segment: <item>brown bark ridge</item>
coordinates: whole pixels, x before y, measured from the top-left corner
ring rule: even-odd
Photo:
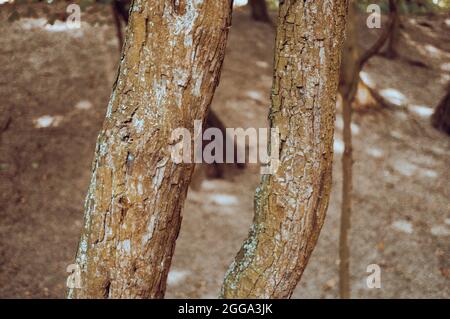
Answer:
[[[181,212],[194,166],[193,164],[176,164],[171,161],[171,132],[179,126],[193,130],[195,119],[204,120],[219,79],[231,17],[232,0],[203,1],[199,0],[158,0],[152,1],[134,0],[131,11],[118,77],[114,86],[103,127],[98,137],[91,181],[85,205],[85,221],[75,262],[81,267],[81,288],[68,290],[68,298],[162,298],[165,292],[166,280],[181,222]]]
[[[225,278],[221,293],[222,298],[285,298],[290,297],[304,270],[318,238],[327,210],[331,186],[335,110],[341,51],[344,38],[345,23],[347,12],[347,1],[330,0],[286,0],[280,4],[278,22],[274,69],[274,79],[271,98],[272,102],[269,117],[271,121],[271,127],[277,127],[280,132],[280,167],[271,175],[264,175],[255,195],[255,216],[248,238],[235,258]]]

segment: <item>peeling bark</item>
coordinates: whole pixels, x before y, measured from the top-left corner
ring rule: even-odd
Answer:
[[[179,126],[193,130],[194,119],[204,120],[219,79],[231,17],[231,0],[204,1],[200,0],[159,0],[152,1],[134,0],[118,75],[108,107],[106,118],[98,138],[91,182],[85,204],[85,220],[76,260],[81,269],[81,289],[69,289],[68,298],[160,298],[164,296],[167,276],[181,221],[181,211],[195,164],[174,164],[170,158],[170,139],[172,131]]]
[[[280,4],[275,55],[274,80],[271,99],[272,103],[270,113],[271,126],[279,128],[281,141],[279,151],[281,163],[278,169],[273,175],[265,175],[256,191],[255,198],[255,215],[248,239],[244,243],[226,275],[222,289],[221,296],[225,298],[283,298],[290,297],[304,270],[318,238],[327,211],[331,185],[333,139],[336,97],[339,75],[340,58],[344,34],[347,6],[347,1],[333,0],[286,0]]]

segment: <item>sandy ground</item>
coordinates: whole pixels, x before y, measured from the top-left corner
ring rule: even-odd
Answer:
[[[81,30],[69,31],[56,28],[43,28],[38,20],[21,20],[13,24],[7,23],[5,11],[0,16],[0,230],[0,297],[19,297],[60,298],[64,296],[67,265],[73,262],[83,218],[83,202],[89,180],[95,140],[104,116],[118,57],[117,39],[111,23],[96,25],[95,15],[87,16]],[[353,127],[355,156],[354,177],[355,186],[351,236],[351,266],[353,298],[448,298],[450,294],[450,184],[450,138],[432,129],[429,124],[429,115],[444,93],[445,84],[450,80],[450,33],[444,17],[409,19],[399,46],[401,55],[427,66],[409,63],[404,59],[391,61],[378,57],[372,59],[362,74],[364,81],[388,101],[391,107],[373,107],[355,114]],[[249,166],[244,170],[228,170],[222,180],[204,180],[197,190],[190,190],[183,214],[184,218],[168,282],[167,298],[213,298],[217,296],[225,272],[248,232],[253,212],[253,194],[260,177],[258,166]],[[251,21],[247,12],[240,10],[235,13],[220,85],[212,105],[228,127],[265,127],[270,90],[274,30],[269,26]],[[338,238],[341,188],[342,118],[338,113],[336,124],[335,158],[333,191],[327,218],[316,249],[293,298],[338,298]],[[382,269],[382,289],[368,289],[366,267],[377,263]],[[367,47],[375,35],[362,28],[361,45]]]

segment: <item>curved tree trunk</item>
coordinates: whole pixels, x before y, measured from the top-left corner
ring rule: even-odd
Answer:
[[[271,19],[268,13],[267,5],[266,0],[249,0],[249,4],[251,8],[251,13],[254,20],[268,23],[272,23]]]
[[[304,270],[318,238],[327,210],[331,186],[333,138],[336,96],[339,76],[340,57],[344,36],[347,2],[339,0],[321,1],[286,0],[280,4],[275,57],[274,82],[272,92],[272,104],[270,112],[271,126],[280,129],[280,149],[271,152],[279,151],[280,159],[280,166],[273,175],[264,175],[255,195],[255,217],[249,236],[238,253],[225,278],[221,295],[225,298],[283,298],[290,297]]]
[[[116,30],[119,44],[119,49],[121,53],[123,43],[122,28],[121,24],[122,22],[127,26],[129,17],[128,13],[128,9],[130,5],[131,0],[114,0],[112,3],[113,14],[116,26]],[[210,110],[207,115],[206,122],[203,128],[204,130],[208,128],[218,128],[222,132],[223,136],[227,136],[226,133],[226,129],[224,124],[221,120],[215,113],[213,110]],[[215,163],[202,165],[205,170],[207,178],[223,178],[224,171],[227,164],[223,163]],[[241,168],[246,166],[242,164],[236,163],[236,167]],[[226,154],[225,144],[223,144],[223,154]]]
[[[444,132],[450,135],[450,87],[449,85],[447,93],[436,108],[434,113],[432,117],[432,124],[435,128]]]
[[[85,205],[85,222],[76,259],[81,271],[81,289],[69,289],[68,296],[72,298],[159,298],[164,296],[167,276],[180,226],[181,218],[180,212],[184,202],[194,165],[173,163],[170,156],[171,132],[179,126],[193,131],[194,119],[204,119],[218,83],[231,16],[231,0],[204,1],[134,0],[124,47],[124,53],[103,126],[97,142],[92,178]]]

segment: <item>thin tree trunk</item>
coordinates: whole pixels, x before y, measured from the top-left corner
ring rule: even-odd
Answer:
[[[395,59],[398,55],[396,47],[400,37],[400,18],[399,16],[397,0],[389,0],[389,9],[391,13],[392,20],[390,36],[389,37],[386,51],[385,56],[390,59]]]
[[[116,36],[117,34],[119,52],[121,52],[123,47],[123,40],[122,23],[122,19],[119,11],[117,7],[117,1],[113,1],[111,6],[114,20],[115,25],[116,29]]]
[[[344,143],[345,147],[342,162],[343,173],[341,218],[340,225],[339,254],[340,266],[339,270],[340,276],[339,285],[340,297],[347,300],[351,295],[349,261],[350,255],[348,239],[349,229],[350,231],[352,188],[353,190],[352,179],[352,167],[353,163],[352,154],[352,135],[351,131],[352,109],[351,103],[346,100],[343,104],[343,118],[344,122],[343,135]]]
[[[231,16],[231,0],[204,1],[134,0],[124,47],[124,53],[103,126],[97,142],[92,178],[85,205],[85,221],[76,260],[81,270],[81,289],[69,289],[68,296],[72,298],[160,298],[164,296],[167,277],[181,222],[181,212],[194,166],[193,164],[176,164],[171,161],[171,132],[179,126],[193,130],[194,119],[204,120],[219,78]]]
[[[265,22],[271,24],[272,22],[268,12],[266,0],[249,0],[249,4],[251,8],[252,18],[257,21]]]
[[[444,97],[436,108],[434,113],[432,117],[432,124],[435,128],[444,132],[450,135],[450,85],[449,85],[447,93],[445,97]]]
[[[280,130],[280,150],[271,150],[280,154],[280,167],[271,175],[264,175],[255,195],[255,217],[249,236],[238,253],[225,278],[221,294],[225,298],[283,298],[290,297],[304,270],[318,238],[326,213],[331,188],[332,156],[336,95],[339,76],[340,57],[344,36],[347,2],[339,0],[321,1],[286,0],[280,3],[275,56],[274,82],[272,92],[272,104],[270,112],[271,126]]]
[[[359,75],[360,69],[358,63],[358,57],[357,26],[355,2],[353,0],[350,5],[347,29],[347,35],[343,51],[343,55],[341,67],[339,91],[342,97],[343,120],[344,124],[343,131],[343,138],[345,147],[342,162],[343,173],[341,219],[340,224],[339,255],[340,265],[339,270],[340,278],[339,283],[340,297],[346,299],[350,298],[350,291],[349,259],[350,253],[348,239],[348,233],[350,228],[352,189],[352,167],[353,163],[352,152],[352,134],[351,130],[352,114],[352,102],[355,96],[359,79]]]
[[[342,98],[343,118],[343,138],[345,147],[342,162],[343,173],[342,194],[339,247],[339,289],[341,298],[346,299],[351,298],[350,273],[350,248],[348,240],[351,223],[352,201],[353,181],[352,183],[353,169],[353,152],[351,127],[353,110],[352,105],[356,95],[361,71],[370,58],[379,52],[387,40],[391,31],[396,18],[396,12],[391,10],[388,26],[384,29],[379,37],[369,49],[361,54],[359,53],[358,44],[358,33],[356,1],[352,1],[350,6],[347,30],[347,38],[344,46],[340,77],[339,90]]]

